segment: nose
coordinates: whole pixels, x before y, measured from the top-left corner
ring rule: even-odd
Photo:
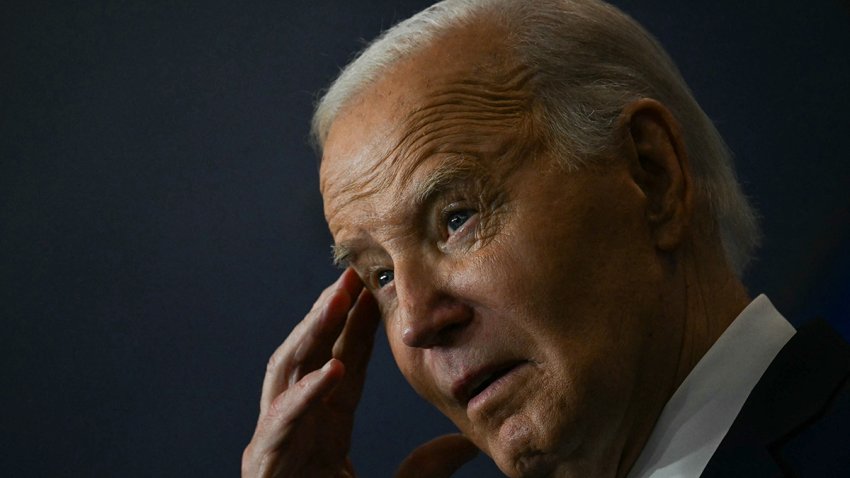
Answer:
[[[408,347],[427,348],[448,345],[472,319],[474,312],[472,308],[461,300],[457,290],[454,290],[449,276],[438,273],[422,264],[409,263],[404,266],[397,263],[395,269],[395,285],[396,289],[397,311],[400,315],[402,342]]]

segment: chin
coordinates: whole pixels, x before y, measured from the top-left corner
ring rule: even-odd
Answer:
[[[510,478],[548,478],[553,476],[558,465],[558,461],[555,456],[539,450],[533,449],[526,449],[522,450],[511,450],[496,454],[492,457],[499,468],[503,472]]]
[[[489,445],[489,453],[501,471],[511,478],[531,478],[556,476],[557,469],[562,465],[565,457],[569,455],[569,443],[565,443],[559,436],[547,436],[547,431],[551,432],[552,422],[543,424],[536,420],[529,420],[514,416],[505,421],[500,428],[496,437]]]
[[[510,464],[511,469],[505,469],[502,464],[496,463],[510,478],[550,478],[554,475],[557,465],[557,460],[550,455],[529,453],[521,456]]]

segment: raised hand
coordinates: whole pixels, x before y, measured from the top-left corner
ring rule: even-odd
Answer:
[[[348,455],[355,410],[361,395],[366,370],[380,316],[374,297],[365,289],[354,271],[348,268],[334,284],[323,292],[303,321],[298,324],[270,359],[264,381],[258,422],[253,438],[243,453],[242,477],[348,477],[354,474]]]

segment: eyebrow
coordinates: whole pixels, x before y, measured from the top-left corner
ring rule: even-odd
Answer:
[[[483,176],[485,172],[479,163],[466,155],[453,155],[444,161],[436,168],[422,181],[414,186],[412,197],[414,206],[419,207],[429,202],[438,194],[448,189],[453,185],[476,176]]]
[[[334,266],[341,269],[347,268],[355,259],[355,254],[351,247],[344,243],[337,245],[338,244],[331,245],[332,259]]]
[[[482,178],[485,173],[479,162],[468,155],[459,154],[450,156],[429,173],[427,177],[413,186],[413,190],[411,196],[414,209],[418,209],[432,201],[435,197],[458,183],[480,175]],[[353,241],[345,241],[331,246],[333,264],[339,268],[345,268],[355,262],[361,248],[356,245],[357,239]]]

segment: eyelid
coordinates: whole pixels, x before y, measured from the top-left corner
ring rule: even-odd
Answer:
[[[481,212],[477,207],[470,204],[466,201],[455,201],[442,208],[439,215],[439,222],[438,226],[440,239],[439,244],[440,249],[444,249],[448,245],[456,241],[461,240],[476,228],[479,216]],[[465,223],[453,233],[449,235],[447,222],[451,215],[463,211],[467,211],[471,214]]]
[[[441,220],[441,224],[445,227],[448,220],[455,214],[463,212],[470,212],[470,218],[480,212],[477,209],[464,204],[454,203],[443,209],[440,215]]]
[[[365,272],[365,278],[364,283],[373,292],[385,289],[391,285],[394,281],[391,282],[382,288],[378,282],[378,275],[384,271],[393,271],[393,268],[385,265],[373,264],[364,268]]]

